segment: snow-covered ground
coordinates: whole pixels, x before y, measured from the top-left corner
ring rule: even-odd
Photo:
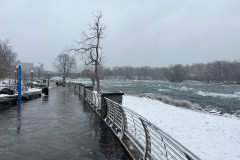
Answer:
[[[27,93],[38,92],[42,91],[42,89],[36,88],[28,88],[28,90],[22,92],[22,94]],[[4,94],[0,94],[0,97],[8,97],[13,95]],[[15,95],[17,95],[16,93]]]
[[[6,94],[0,94],[0,97],[8,97],[10,95]]]
[[[42,89],[36,88],[30,88],[26,91],[24,92],[26,93],[37,92],[42,91]]]
[[[123,106],[127,107],[138,113],[167,133],[195,154],[202,160],[240,160],[240,119],[234,116],[226,117],[199,112],[187,109],[180,108],[163,103],[159,101],[147,98],[143,98],[125,95],[123,98]]]

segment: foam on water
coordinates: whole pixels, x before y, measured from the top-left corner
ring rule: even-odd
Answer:
[[[104,91],[121,91],[125,93],[125,94],[136,95],[146,94],[147,93],[157,97],[169,97],[167,98],[163,98],[163,100],[169,103],[177,105],[183,104],[183,106],[188,106],[188,108],[194,108],[197,110],[203,110],[210,111],[214,108],[217,112],[221,111],[223,114],[225,113],[233,115],[234,114],[240,115],[240,113],[236,111],[240,109],[240,85],[234,84],[213,83],[199,82],[195,81],[191,81],[179,83],[174,83],[167,81],[159,81],[147,80],[149,81],[141,80],[101,80],[101,89]],[[76,79],[81,83],[86,83],[91,84],[91,81],[88,79]],[[175,101],[175,100],[180,100],[179,102]],[[171,99],[175,99],[174,101]],[[187,103],[190,102],[191,104]]]
[[[192,88],[182,87],[177,89],[180,89],[178,90],[184,91],[195,90]]]
[[[240,95],[240,92],[234,92],[235,95]]]
[[[158,91],[163,92],[169,91],[166,89],[158,89]]]
[[[195,93],[199,94],[197,95],[206,96],[214,97],[229,98],[240,98],[240,94],[227,94],[219,93],[207,92],[199,91]]]

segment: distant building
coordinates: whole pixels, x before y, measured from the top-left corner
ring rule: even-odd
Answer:
[[[23,62],[18,61],[17,64],[18,65],[20,65],[22,70],[22,72],[28,73],[32,72],[30,71],[34,69],[34,64],[33,63],[29,63]]]

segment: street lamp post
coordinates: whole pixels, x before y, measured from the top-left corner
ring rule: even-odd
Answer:
[[[31,86],[33,89],[33,70],[31,70]]]
[[[62,85],[64,88],[64,78],[62,74]]]
[[[50,80],[49,75],[50,73],[48,71],[48,88],[49,86],[49,82]]]

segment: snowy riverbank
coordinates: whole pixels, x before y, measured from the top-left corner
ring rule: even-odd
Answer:
[[[240,160],[240,119],[234,116],[230,117],[225,117],[217,115],[213,115],[206,113],[197,112],[192,110],[180,108],[165,104],[159,101],[147,98],[142,98],[131,96],[126,96],[126,94],[123,98],[123,106],[127,107],[138,113],[160,128],[186,147],[200,158],[203,160]]]

